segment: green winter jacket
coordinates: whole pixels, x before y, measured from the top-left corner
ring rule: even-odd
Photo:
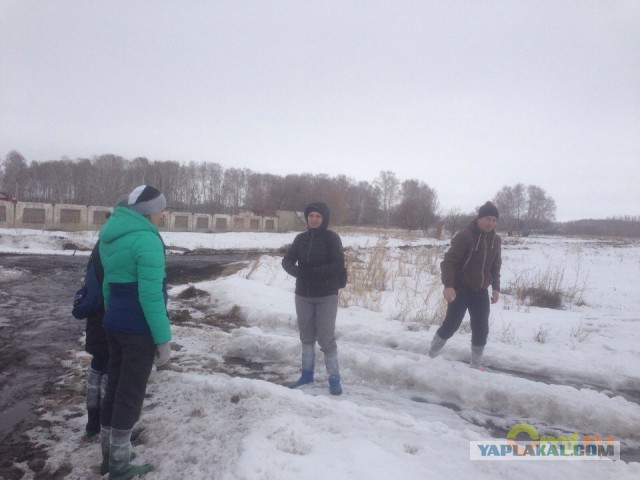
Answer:
[[[105,310],[103,324],[105,328],[121,332],[136,334],[151,333],[155,344],[160,344],[171,340],[170,326],[166,308],[166,284],[164,246],[156,226],[144,216],[125,207],[117,207],[99,233],[100,245],[100,255],[104,268],[104,278],[103,287]]]

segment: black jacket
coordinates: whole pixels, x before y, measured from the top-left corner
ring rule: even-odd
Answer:
[[[297,235],[282,261],[282,266],[288,273],[296,278],[296,295],[308,297],[320,297],[338,294],[338,274],[344,267],[344,254],[341,240],[338,234],[327,229],[329,221],[329,209],[324,203],[316,203],[310,205],[305,211],[305,219],[310,206],[322,214],[323,221],[320,227],[314,229],[310,228],[306,231]]]
[[[104,329],[102,325],[104,314],[104,305],[98,312],[88,315],[86,325],[86,339],[85,350],[93,356],[102,356],[106,357],[108,354],[108,346]],[[102,285],[104,275],[104,271],[99,252],[99,241],[95,246],[88,261],[93,262],[94,269],[100,285]]]

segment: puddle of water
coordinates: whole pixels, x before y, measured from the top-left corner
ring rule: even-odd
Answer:
[[[536,382],[544,383],[548,385],[553,385],[570,386],[579,389],[587,389],[606,394],[608,397],[619,396],[624,397],[627,401],[640,405],[640,391],[630,390],[617,390],[604,386],[568,380],[559,380],[545,375],[519,371],[496,367],[490,367],[486,370],[521,378]]]
[[[423,403],[438,405],[450,409],[457,413],[461,412],[462,410],[458,405],[448,402],[433,402],[423,397],[419,396],[413,396],[409,398],[414,402]]]
[[[12,432],[17,425],[27,419],[31,418],[31,411],[35,406],[29,402],[21,402],[0,412],[0,438],[3,438]]]

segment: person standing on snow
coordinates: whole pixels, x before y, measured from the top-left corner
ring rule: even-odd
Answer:
[[[495,303],[499,300],[501,259],[501,237],[495,233],[495,229],[499,215],[497,208],[492,202],[486,202],[479,210],[477,218],[465,229],[455,235],[441,265],[441,276],[444,287],[443,295],[448,304],[445,319],[432,340],[429,353],[432,358],[438,355],[448,339],[452,337],[459,327],[467,310],[469,311],[472,334],[471,360],[470,367],[480,368],[489,329],[488,322],[490,303]],[[489,298],[488,286],[492,286],[492,294]]]
[[[341,240],[338,234],[328,229],[329,221],[329,208],[325,203],[317,202],[308,205],[303,212],[307,225],[307,231],[297,235],[282,261],[282,266],[288,273],[296,278],[295,301],[298,325],[302,344],[302,373],[299,379],[288,386],[294,388],[313,382],[315,365],[315,344],[317,340],[324,355],[325,363],[329,378],[330,394],[339,396],[342,392],[340,379],[335,330],[338,302],[339,276],[344,269],[344,254]]]
[[[86,391],[86,400],[88,419],[85,431],[87,438],[93,437],[101,432],[100,417],[101,403],[104,398],[108,379],[108,345],[104,329],[102,325],[104,314],[104,306],[102,288],[104,275],[104,271],[99,252],[99,241],[97,241],[91,253],[86,268],[83,288],[79,291],[75,300],[72,315],[79,319],[86,319],[86,332],[85,349],[92,357],[88,371]],[[115,207],[126,205],[127,196],[123,196],[117,202]]]
[[[167,295],[166,288],[164,246],[157,227],[166,206],[166,199],[160,191],[148,185],[140,185],[128,195],[127,207],[117,207],[99,233],[100,245],[99,249],[104,269],[103,289],[105,312],[103,323],[109,347],[108,382],[101,412],[101,441],[103,458],[100,473],[108,473],[111,480],[129,479],[153,470],[150,465],[130,465],[132,455],[130,439],[133,427],[139,418],[149,378],[155,358],[156,367],[169,362],[171,333],[166,308]]]
[[[102,294],[103,269],[99,254],[99,240],[95,245],[89,258],[86,269],[83,286],[76,295],[72,315],[79,319],[86,319],[86,332],[85,349],[92,357],[87,377],[86,394],[86,402],[88,418],[85,430],[88,439],[100,433],[100,407],[106,386],[107,379],[108,353],[108,345],[102,324],[104,313]]]

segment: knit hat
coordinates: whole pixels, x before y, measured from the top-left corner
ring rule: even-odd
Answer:
[[[497,207],[491,202],[488,201],[479,209],[478,214],[478,218],[480,218],[488,216],[493,216],[497,218],[499,217],[499,215]]]
[[[165,196],[160,191],[153,187],[148,185],[140,185],[131,192],[128,197],[128,207],[132,210],[142,215],[150,215],[161,211],[165,209],[167,204]]]

